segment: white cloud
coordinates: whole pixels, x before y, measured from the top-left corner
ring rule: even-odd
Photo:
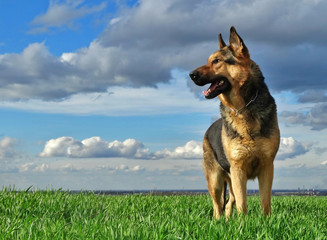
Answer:
[[[33,162],[28,162],[18,166],[18,170],[20,173],[29,172],[44,172],[48,170],[49,169],[49,165],[44,163],[38,165],[37,163]]]
[[[49,6],[47,12],[34,18],[34,20],[30,23],[35,26],[37,26],[30,31],[32,33],[40,33],[45,32],[49,30],[49,28],[65,26],[72,28],[74,27],[74,20],[85,17],[87,15],[102,11],[106,8],[106,3],[104,2],[96,6],[92,6],[90,7],[83,5],[84,0],[75,0],[71,1],[71,0],[62,1],[54,0],[50,0]]]
[[[49,169],[49,165],[44,163],[40,164],[42,165],[37,166],[34,170],[37,172],[44,172]]]
[[[70,150],[71,147],[75,148],[79,146],[77,145],[81,145],[81,143],[75,140],[71,137],[59,137],[61,138],[53,139],[49,140],[45,145],[44,149],[40,155],[42,157],[46,157],[65,156],[69,154]]]
[[[61,138],[52,139],[46,142],[43,150],[40,154],[41,157],[60,157],[83,158],[115,158],[119,157],[123,158],[140,159],[197,159],[202,158],[202,144],[193,140],[188,142],[183,146],[178,147],[173,150],[165,149],[161,151],[152,152],[147,148],[145,147],[143,143],[134,139],[127,139],[123,142],[115,140],[116,141],[109,142],[98,137],[93,137],[80,141],[76,140],[71,137],[59,137]],[[138,170],[136,167],[134,170]]]
[[[56,57],[52,56],[43,43],[34,43],[27,46],[21,54],[8,54],[0,55],[0,67],[3,73],[0,78],[0,83],[1,87],[0,92],[1,96],[1,100],[13,100],[35,98],[40,98],[44,100],[48,99],[61,98],[66,96],[74,81],[79,81],[76,72],[73,72],[70,66],[59,61]],[[52,82],[52,86],[48,85]]]
[[[172,151],[168,149],[163,149],[165,150],[155,152],[154,155],[158,158],[164,158],[183,159],[197,159],[202,158],[203,151],[202,150],[202,143],[193,140],[188,142],[183,146],[181,146],[176,148]]]
[[[306,164],[302,163],[299,163],[295,164],[289,165],[289,168],[294,169],[298,169],[307,167],[306,166]]]
[[[319,103],[314,105],[314,106],[309,109],[309,112],[303,113],[304,112],[299,112],[283,111],[280,115],[281,119],[290,124],[298,124],[306,126],[310,126],[312,130],[321,130],[327,128],[327,102],[322,102],[324,103]],[[315,101],[312,98],[311,101]]]
[[[120,172],[141,172],[145,171],[145,167],[143,167],[139,165],[131,166],[129,166],[122,164],[114,168],[110,168],[108,169],[115,173]]]
[[[18,167],[20,173],[21,172],[26,172],[34,170],[37,166],[34,162],[28,162],[30,163],[25,163],[21,165]]]
[[[109,143],[108,148],[112,151],[112,155],[110,156],[118,157],[137,158],[147,158],[149,155],[149,149],[145,148],[143,144],[143,143],[140,142],[134,139],[128,139],[123,142],[118,141],[116,140],[112,142]]]
[[[81,166],[77,166],[69,162],[68,162],[66,163],[65,163],[61,165],[54,167],[51,168],[51,170],[58,170],[64,172],[74,172],[86,170],[87,169],[82,168]]]
[[[145,169],[145,168],[139,165],[134,166],[131,170],[131,171],[136,172],[144,171]]]
[[[284,160],[290,158],[295,158],[296,156],[304,154],[310,150],[309,146],[306,145],[296,140],[292,137],[281,137],[280,145],[278,153],[276,157],[277,160]]]
[[[90,160],[74,161],[74,164],[67,159],[63,160],[54,162],[48,159],[47,162],[41,162],[37,160],[34,162],[28,162],[18,165],[14,168],[2,170],[7,173],[13,171],[13,169],[17,172],[22,173],[33,173],[37,174],[46,172],[50,174],[56,174],[54,173],[62,174],[74,172],[79,173],[96,173],[94,172],[103,173],[107,172],[111,174],[130,173],[140,173],[147,170],[146,168],[138,164],[136,165],[128,164],[130,165],[121,164],[121,163],[115,166],[102,165],[98,165],[97,161],[98,160],[92,159],[92,164],[88,161]]]
[[[13,138],[7,137],[5,137],[0,140],[0,160],[2,160],[11,159],[16,157],[19,156],[19,152],[15,149],[17,142],[17,140]]]
[[[80,141],[76,140],[71,137],[61,137],[56,139],[52,139],[47,142],[43,150],[40,154],[41,157],[53,157],[58,156],[63,157],[82,158],[113,157],[136,158],[149,158],[149,150],[140,142],[134,139],[128,139],[123,142],[118,141],[108,142],[103,140],[99,137],[93,137]]]

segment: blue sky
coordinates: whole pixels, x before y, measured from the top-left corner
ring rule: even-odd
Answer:
[[[0,113],[2,117],[0,132],[0,186],[13,186],[22,189],[32,186],[38,189],[52,188],[102,190],[123,189],[205,189],[206,185],[201,165],[201,143],[204,133],[213,121],[219,117],[219,99],[205,100],[200,89],[189,80],[188,72],[205,63],[209,55],[217,49],[217,36],[220,32],[227,41],[230,26],[234,25],[248,47],[252,58],[260,65],[268,85],[277,102],[281,136],[281,147],[275,162],[275,176],[273,188],[327,188],[327,145],[326,141],[327,125],[327,66],[324,60],[327,56],[326,2],[301,0],[275,1],[212,1],[186,0],[100,1],[71,0],[33,1],[0,1]],[[258,188],[256,182],[249,182],[248,187],[253,189]]]

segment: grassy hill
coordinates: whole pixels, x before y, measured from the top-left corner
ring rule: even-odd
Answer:
[[[212,219],[212,204],[209,195],[197,195],[161,196],[137,194],[133,195],[120,195],[116,196],[87,193],[71,194],[66,192],[54,191],[17,192],[5,189],[0,192],[0,239],[327,239],[327,197],[311,197],[285,196],[272,198],[272,215],[266,219],[261,210],[258,196],[248,196],[248,214],[244,216],[239,216],[234,212],[234,216],[227,222],[222,218],[218,220]]]

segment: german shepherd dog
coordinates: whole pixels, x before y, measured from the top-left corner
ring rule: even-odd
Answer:
[[[266,216],[271,212],[271,193],[274,167],[273,162],[279,147],[280,137],[275,102],[266,85],[263,76],[259,67],[250,57],[248,49],[234,27],[231,27],[230,32],[229,45],[227,46],[219,33],[219,49],[209,56],[207,64],[197,68],[189,74],[196,85],[203,86],[210,83],[209,89],[203,92],[205,98],[210,99],[218,96],[221,102],[220,106],[221,118],[212,124],[205,134],[203,142],[203,167],[209,192],[213,202],[213,214],[215,218],[219,218],[225,209],[226,219],[230,217],[235,201],[238,213],[247,213],[246,198],[246,185],[248,179],[258,178],[259,186],[259,193],[262,207]],[[229,188],[229,198],[227,204],[225,200],[227,184]]]

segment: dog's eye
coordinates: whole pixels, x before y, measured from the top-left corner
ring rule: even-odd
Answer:
[[[217,64],[220,60],[221,62],[221,60],[217,58],[213,60],[212,63],[213,64]]]

